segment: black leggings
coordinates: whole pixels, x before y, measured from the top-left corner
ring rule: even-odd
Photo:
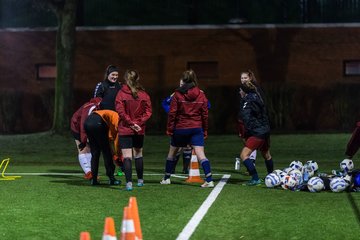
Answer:
[[[96,179],[98,175],[98,171],[100,154],[102,151],[103,155],[104,163],[106,171],[106,175],[110,178],[113,178],[114,173],[115,169],[115,166],[112,159],[112,152],[109,141],[108,134],[108,126],[98,114],[92,112],[85,121],[84,126],[89,142],[90,147],[92,156],[91,163],[91,168],[92,174],[94,179]]]

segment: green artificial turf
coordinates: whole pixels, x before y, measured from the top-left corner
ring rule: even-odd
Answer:
[[[0,201],[0,239],[79,239],[80,231],[89,231],[93,239],[101,239],[105,217],[109,216],[114,217],[119,236],[123,211],[132,195],[137,199],[142,230],[144,239],[175,239],[208,196],[213,189],[201,189],[198,184],[186,184],[182,178],[172,177],[172,185],[160,185],[169,141],[166,136],[146,136],[144,148],[145,175],[145,186],[141,188],[135,187],[132,192],[124,192],[124,183],[120,186],[107,186],[103,163],[99,164],[102,185],[94,187],[82,178],[82,172],[77,159],[77,152],[72,138],[53,135],[49,133],[0,137],[0,159],[11,158],[7,173],[66,173],[70,175],[25,175],[14,181],[0,181],[1,196]],[[239,138],[229,135],[211,135],[206,141],[205,152],[211,163],[216,183],[220,180],[223,174],[231,174],[231,177],[193,234],[191,239],[360,239],[360,193],[335,193],[324,191],[319,193],[295,192],[279,189],[269,189],[264,186],[248,187],[240,185],[249,179],[243,165],[239,171],[234,171],[234,157],[239,154],[242,144]],[[350,134],[304,134],[300,135],[272,135],[271,150],[276,168],[286,168],[292,160],[302,161],[313,160],[317,161],[322,172],[328,172],[337,168],[344,155],[345,147]],[[266,176],[263,161],[259,155],[256,164],[261,178]],[[355,167],[359,168],[360,164],[357,155],[354,159]],[[177,170],[183,169],[180,160]],[[125,177],[117,177],[123,181]]]

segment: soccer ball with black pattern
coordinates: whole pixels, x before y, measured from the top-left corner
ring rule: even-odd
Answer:
[[[272,172],[279,176],[280,180],[281,180],[281,178],[285,176],[286,175],[287,175],[285,172],[279,169],[277,169]]]
[[[268,174],[265,178],[265,185],[269,188],[273,188],[280,185],[281,184],[280,177],[275,173],[272,173]]]
[[[313,177],[311,178],[310,178],[307,184],[307,187],[310,192],[319,192],[323,190],[324,188],[324,183],[322,179],[318,177]]]
[[[296,180],[296,185],[299,185],[303,183],[303,176],[302,172],[298,169],[293,169],[293,170],[289,172],[289,175],[295,178]]]
[[[332,192],[341,192],[345,190],[348,185],[344,179],[340,177],[335,177],[330,180],[330,188]]]
[[[354,164],[352,160],[350,159],[344,159],[340,164],[340,168],[343,172],[347,173],[353,169],[354,169]]]
[[[287,175],[282,179],[281,187],[286,190],[289,189],[289,190],[293,190],[295,189],[297,185],[297,181],[296,180],[293,176]]]
[[[313,169],[311,170],[315,172],[317,171],[319,167],[318,168],[318,164],[317,162],[313,160],[311,160],[307,161],[304,165],[304,167],[310,168]]]
[[[301,171],[302,171],[303,167],[303,163],[301,161],[295,160],[296,161],[292,161],[289,166],[289,167],[293,169],[297,169]]]

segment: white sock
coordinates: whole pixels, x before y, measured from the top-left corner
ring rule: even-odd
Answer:
[[[87,168],[88,170],[86,171],[91,171],[91,160],[92,156],[91,153],[86,153],[87,159]]]
[[[89,163],[87,154],[79,154],[78,157],[80,165],[84,172],[85,173],[89,172],[90,170],[91,172],[91,165]],[[91,157],[91,154],[90,155]],[[90,159],[91,161],[91,158]]]
[[[255,161],[256,160],[257,150],[255,150],[250,154],[249,158]]]

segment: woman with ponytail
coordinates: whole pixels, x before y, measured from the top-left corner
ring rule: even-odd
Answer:
[[[212,177],[210,162],[205,155],[204,150],[204,139],[206,139],[208,134],[208,100],[205,95],[205,94],[198,86],[197,78],[195,72],[192,70],[187,70],[182,75],[180,80],[184,83],[180,87],[176,89],[170,103],[170,109],[168,114],[167,129],[167,135],[171,136],[171,141],[168,155],[166,160],[165,169],[165,174],[160,183],[163,184],[171,184],[170,177],[176,163],[176,154],[181,147],[192,146],[205,174],[205,180],[201,187],[206,188],[210,188],[214,187],[214,183]]]
[[[124,82],[123,86],[116,96],[115,103],[115,108],[119,115],[120,119],[118,128],[119,136],[119,146],[123,156],[123,160],[126,182],[126,190],[130,191],[133,189],[132,182],[132,159],[134,158],[138,181],[136,185],[140,187],[144,185],[143,174],[143,146],[145,131],[145,124],[152,114],[152,110],[150,98],[149,96],[139,82],[140,78],[138,72],[134,70],[126,70],[124,77]]]
[[[249,157],[254,150],[259,150],[265,160],[267,171],[270,174],[273,170],[273,161],[270,152],[270,126],[264,102],[256,85],[251,81],[245,81],[241,84],[240,91],[241,98],[239,112],[239,120],[243,121],[245,132],[245,145],[240,153],[240,157],[242,160],[252,178],[246,185],[250,186],[262,184],[255,166],[252,159]]]

